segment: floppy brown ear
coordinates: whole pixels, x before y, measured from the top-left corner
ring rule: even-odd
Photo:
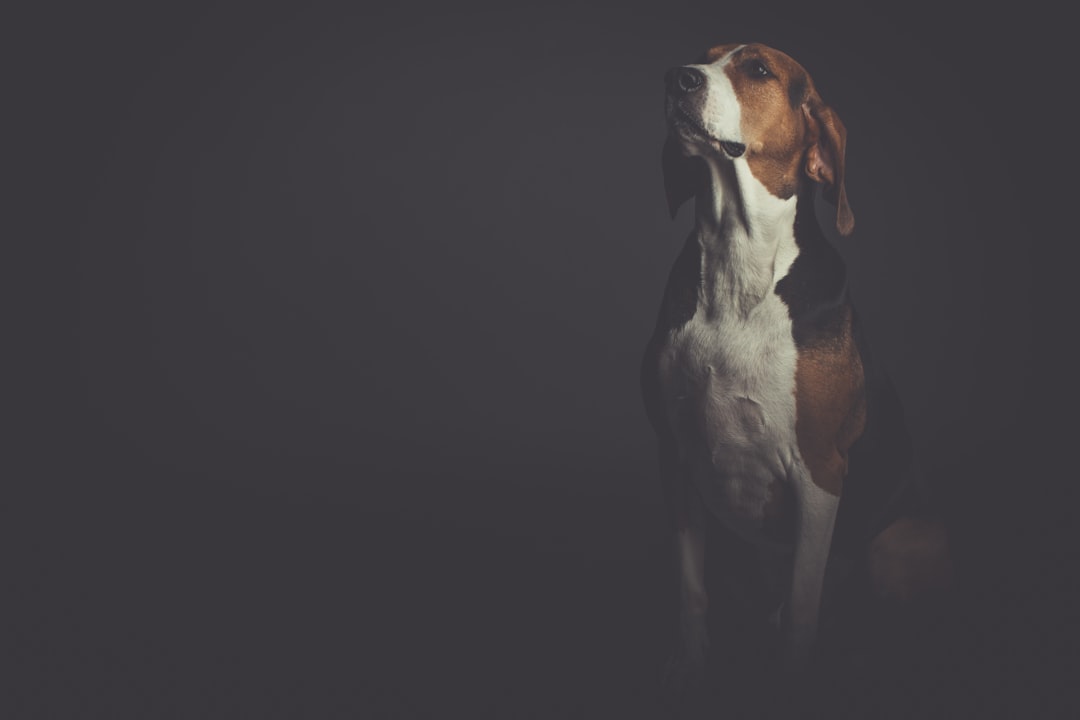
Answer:
[[[684,155],[678,143],[669,135],[665,141],[662,153],[662,166],[665,190],[670,216],[674,218],[679,208],[689,199],[695,196],[705,181],[705,168],[703,162],[698,158]]]
[[[809,125],[812,142],[806,153],[805,170],[808,177],[823,185],[823,197],[837,207],[836,228],[843,235],[850,235],[854,226],[854,217],[847,200],[844,181],[846,129],[835,112],[814,95],[802,106]]]

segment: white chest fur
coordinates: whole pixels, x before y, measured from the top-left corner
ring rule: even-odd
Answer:
[[[795,375],[797,356],[787,306],[771,291],[744,314],[733,307],[706,313],[704,302],[685,326],[673,332],[660,360],[660,379],[667,403],[670,422],[678,441],[680,454],[708,508],[732,530],[751,542],[769,542],[762,532],[768,505],[788,490],[802,465],[796,433]],[[777,276],[785,274],[794,256],[782,252],[783,268],[778,268]]]

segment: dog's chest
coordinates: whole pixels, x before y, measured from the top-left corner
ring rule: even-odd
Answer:
[[[672,427],[678,442],[682,461],[690,468],[694,481],[710,509],[732,529],[751,540],[760,541],[767,514],[785,499],[792,462],[799,462],[796,432],[795,377],[797,354],[786,304],[771,291],[747,316],[731,311],[709,319],[700,307],[687,324],[672,332],[660,362],[660,378]]]

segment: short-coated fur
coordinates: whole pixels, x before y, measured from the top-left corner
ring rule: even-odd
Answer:
[[[693,197],[696,224],[672,268],[642,365],[642,388],[646,411],[658,439],[660,473],[670,513],[678,577],[679,627],[669,667],[669,679],[700,671],[710,642],[705,618],[709,605],[704,580],[704,524],[711,514],[734,537],[759,548],[775,587],[784,668],[798,672],[814,645],[826,565],[838,557],[860,558],[881,531],[917,504],[907,471],[911,452],[897,394],[871,353],[849,293],[845,265],[817,222],[814,206],[817,189],[836,211],[831,220],[840,234],[851,234],[855,222],[845,187],[846,128],[817,91],[808,73],[786,54],[758,44],[718,46],[706,52],[698,63],[669,70],[667,81],[668,136],[662,153],[665,185],[671,215]]]

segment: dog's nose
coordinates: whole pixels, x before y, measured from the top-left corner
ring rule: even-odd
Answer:
[[[674,94],[689,94],[697,91],[704,85],[705,79],[705,74],[695,68],[687,67],[676,67],[668,71],[666,75],[666,82],[668,91]]]

